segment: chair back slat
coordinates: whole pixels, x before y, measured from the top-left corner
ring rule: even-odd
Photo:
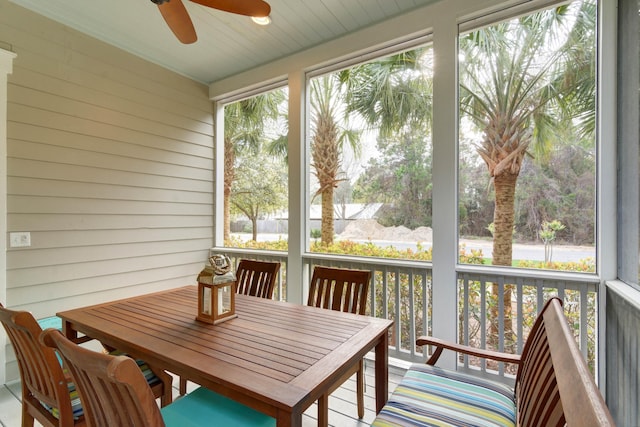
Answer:
[[[614,423],[571,332],[563,312],[561,299],[551,298],[538,316],[530,332],[522,352],[520,366],[516,379],[516,386],[518,425],[523,427],[538,426],[613,426]]]
[[[93,351],[79,346],[65,338],[57,329],[46,329],[41,336],[41,341],[46,345],[59,351],[74,380],[84,407],[87,425],[91,427],[111,426],[126,427],[161,427],[165,425],[153,394],[142,373],[134,360],[126,356],[114,356]]]
[[[312,306],[339,311],[360,314],[365,314],[371,275],[371,271],[361,270],[354,270],[315,266],[310,284],[309,295],[307,305]]]
[[[272,298],[278,273],[281,265],[279,262],[272,262],[241,259],[236,272],[236,293],[270,299]]]
[[[74,426],[73,412],[68,387],[68,380],[65,376],[62,368],[54,350],[41,344],[38,339],[42,331],[36,320],[31,313],[24,311],[16,311],[5,308],[0,303],[0,319],[13,347],[18,364],[22,383],[22,402],[30,407],[30,413],[36,415],[38,420],[45,425]],[[48,410],[44,408],[40,402],[44,403],[59,410],[58,419],[54,418]]]
[[[523,426],[539,425],[544,426],[563,426],[565,422],[563,409],[551,356],[548,348],[549,344],[544,323],[541,323],[529,336],[527,342],[529,348],[523,360],[517,390],[520,407],[518,412],[519,424]]]
[[[562,404],[567,425],[571,426],[594,427],[615,426],[614,422],[583,355],[579,348],[569,327],[567,319],[564,315],[560,304],[554,304],[545,313],[545,322],[548,326],[547,335],[551,356],[556,373],[559,392],[562,397]]]

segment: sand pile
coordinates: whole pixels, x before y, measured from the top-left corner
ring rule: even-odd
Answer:
[[[414,230],[411,230],[403,226],[393,227],[384,227],[375,220],[371,219],[359,220],[349,223],[343,232],[339,235],[339,239],[370,240],[374,241],[383,240],[403,242],[432,242],[432,229],[429,227],[420,227]]]

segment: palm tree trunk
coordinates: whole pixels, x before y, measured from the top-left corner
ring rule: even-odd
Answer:
[[[230,239],[230,199],[233,183],[235,176],[234,163],[235,165],[235,152],[233,148],[233,143],[225,138],[224,147],[224,180],[223,201],[224,205],[223,220],[223,239],[226,241]]]
[[[334,212],[333,199],[334,189],[333,185],[327,185],[322,193],[321,197],[322,209],[321,242],[324,245],[330,245],[333,243],[334,233]]]
[[[515,207],[515,192],[518,175],[508,172],[504,172],[494,177],[495,199],[493,249],[492,255],[493,265],[512,266],[512,248]],[[499,292],[499,285],[493,282],[491,290],[492,294],[491,298],[490,317],[489,345],[494,349],[498,349],[499,339],[499,298],[502,298],[504,310],[504,343],[506,351],[512,350],[515,343],[515,338],[513,329],[511,299],[512,295],[512,285],[505,285],[501,296]]]
[[[318,116],[316,126],[316,132],[313,138],[312,149],[312,155],[313,163],[320,188],[322,209],[321,230],[321,243],[324,245],[332,245],[334,237],[334,207],[333,203],[334,193],[334,189],[337,185],[337,176],[340,164],[340,153],[338,147],[338,136],[337,125],[331,114],[322,114]]]
[[[515,192],[518,175],[506,172],[494,177],[495,199],[494,222],[494,228],[492,260],[492,265],[508,266],[512,266],[512,249],[513,233],[515,210]]]

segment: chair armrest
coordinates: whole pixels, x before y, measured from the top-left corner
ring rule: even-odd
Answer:
[[[476,348],[451,342],[428,336],[421,336],[416,341],[417,346],[431,345],[436,347],[436,348],[426,363],[429,365],[435,365],[441,354],[444,348],[457,352],[477,357],[495,360],[501,362],[520,364],[521,362],[520,355],[506,353]]]

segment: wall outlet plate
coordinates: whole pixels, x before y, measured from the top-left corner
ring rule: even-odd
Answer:
[[[30,247],[31,243],[30,232],[10,232],[10,247]]]

